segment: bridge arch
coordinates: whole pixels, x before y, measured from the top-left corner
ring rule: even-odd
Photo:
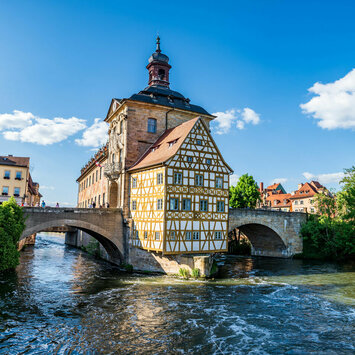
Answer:
[[[26,227],[20,239],[21,240],[28,237],[33,234],[41,232],[51,228],[55,228],[64,226],[78,229],[90,235],[100,243],[106,251],[109,259],[112,263],[119,264],[124,261],[125,251],[125,243],[122,226],[122,216],[120,210],[103,210],[63,209],[29,209],[25,208]]]

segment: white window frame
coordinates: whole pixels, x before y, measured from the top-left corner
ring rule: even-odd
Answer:
[[[169,206],[171,211],[178,211],[179,209],[179,199],[177,198],[170,198],[170,201]],[[174,203],[174,205],[171,204]]]
[[[217,212],[220,212],[221,213],[225,211],[224,201],[217,201]]]
[[[135,211],[137,210],[137,200],[132,200],[132,210]]]
[[[200,211],[203,212],[208,212],[208,200],[200,200]]]
[[[182,210],[185,211],[191,211],[191,199],[189,198],[185,198],[187,199],[183,199],[182,202]],[[189,201],[189,207],[187,210],[186,206],[186,202],[184,201]]]
[[[132,188],[137,188],[137,178],[136,177],[132,177]]]
[[[195,186],[203,186],[204,184],[204,180],[203,175],[199,174],[196,174],[195,177]]]
[[[156,241],[160,241],[160,232],[155,232],[155,239]]]
[[[163,199],[157,199],[157,210],[162,210],[163,208]]]
[[[197,231],[193,232],[193,240],[199,240],[200,238],[199,237],[199,233],[200,232]]]
[[[174,184],[177,185],[181,185],[182,183],[182,173],[178,172],[174,172]]]
[[[185,240],[191,240],[191,231],[187,231],[186,233],[185,231]]]
[[[157,173],[157,183],[158,185],[163,184],[163,173]]]
[[[215,187],[218,188],[223,188],[223,178],[221,177],[216,177],[215,183]]]
[[[220,231],[215,231],[215,239],[217,240],[221,240],[222,238],[222,232]]]

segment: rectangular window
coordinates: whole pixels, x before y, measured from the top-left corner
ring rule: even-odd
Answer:
[[[199,240],[199,232],[193,232],[193,240]]]
[[[188,162],[192,162],[193,160],[194,159],[190,156],[188,156],[187,159]]]
[[[136,231],[135,236],[136,239],[139,239],[139,233],[140,232]]]
[[[220,231],[216,231],[215,234],[215,239],[219,240],[222,239],[222,232]]]
[[[195,178],[195,185],[198,186],[203,186],[203,175],[196,175]]]
[[[215,183],[216,188],[222,188],[223,186],[223,179],[221,177],[217,177]]]
[[[144,233],[144,239],[146,240],[148,237],[148,233],[146,230]]]
[[[101,197],[99,194],[98,197],[98,202],[100,208],[101,199]]]
[[[102,202],[104,206],[105,204],[105,193],[103,193]]]
[[[179,204],[179,200],[176,198],[171,198],[170,201],[170,210],[178,210]]]
[[[208,211],[208,205],[207,200],[201,200],[200,203],[200,211]]]
[[[310,203],[313,204],[314,200],[312,199],[310,199]]]
[[[157,120],[153,118],[148,118],[148,132],[151,133],[156,133],[157,127]]]
[[[22,179],[22,172],[21,171],[17,171],[16,174],[15,179],[20,180]]]
[[[303,205],[304,201],[302,200],[301,199],[300,204]]]
[[[91,175],[89,178],[89,187],[91,184]]]
[[[4,179],[10,179],[10,171],[5,171],[4,175]]]
[[[8,195],[9,187],[3,186],[2,191],[2,195]]]
[[[160,232],[155,232],[155,240],[159,241],[160,239]]]
[[[298,205],[298,201],[297,200],[293,203],[296,205]]]
[[[15,187],[14,190],[14,196],[18,197],[19,195],[20,197],[20,188],[19,187]]]
[[[224,201],[217,201],[217,212],[224,212]]]
[[[170,240],[175,240],[175,231],[171,231],[170,234]]]
[[[185,211],[191,211],[191,199],[183,199],[182,204],[182,210]]]
[[[163,174],[162,173],[158,173],[157,176],[157,183],[158,185],[163,184]]]
[[[137,178],[132,178],[132,188],[137,188]]]
[[[191,240],[191,232],[186,232],[185,235],[185,240]]]
[[[102,167],[100,167],[100,181],[102,178]]]
[[[211,165],[211,159],[210,158],[206,158],[206,163],[207,165]]]
[[[132,210],[136,210],[137,208],[137,202],[138,201],[134,200],[132,202]]]
[[[163,208],[163,200],[161,199],[157,199],[157,210],[162,210]]]
[[[174,173],[174,184],[182,184],[182,173]]]
[[[96,183],[98,180],[98,171],[96,171]]]
[[[197,145],[202,145],[202,141],[199,139],[197,139],[196,142]]]

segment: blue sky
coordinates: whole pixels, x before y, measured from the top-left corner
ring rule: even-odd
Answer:
[[[171,65],[171,87],[212,113],[219,113],[217,122],[213,124],[213,135],[225,158],[238,176],[248,173],[267,184],[278,178],[289,191],[296,189],[297,183],[319,178],[326,186],[335,188],[344,168],[354,165],[355,149],[354,131],[355,127],[355,29],[353,18],[355,7],[354,1],[219,1],[168,2],[124,1],[0,1],[0,153],[31,157],[33,179],[40,183],[45,200],[75,205],[77,191],[76,180],[81,168],[93,153],[94,146],[102,141],[102,127],[99,120],[92,128],[96,118],[104,119],[112,97],[124,98],[147,86],[147,61],[154,48],[156,33],[160,33],[163,52],[169,56]]]

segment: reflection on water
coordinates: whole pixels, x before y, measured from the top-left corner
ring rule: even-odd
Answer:
[[[293,260],[229,257],[222,257],[219,261],[222,278],[208,281],[183,281],[164,276],[129,275],[104,262],[98,261],[74,249],[66,247],[62,238],[44,233],[38,237],[35,248],[27,248],[21,255],[21,263],[15,272],[0,276],[0,353],[83,353],[87,351],[94,353],[173,353],[228,354],[232,353],[275,354],[303,354],[307,353],[328,354],[353,354],[355,350],[354,332],[355,266]]]

